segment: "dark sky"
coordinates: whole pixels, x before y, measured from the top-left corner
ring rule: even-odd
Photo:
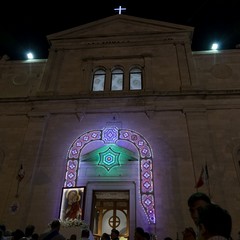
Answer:
[[[172,23],[195,27],[192,44],[192,51],[208,50],[213,41],[218,41],[220,44],[220,49],[234,49],[236,45],[240,43],[240,0],[173,0],[175,1],[168,0],[164,1],[160,0],[61,0],[57,1],[53,0],[42,1],[36,0],[29,1],[19,0],[7,0],[0,4],[0,56],[6,54],[13,60],[26,58],[26,51],[32,50],[36,58],[47,58],[48,54],[48,44],[46,36],[58,32],[116,14],[115,8],[120,6],[128,8],[123,14]]]

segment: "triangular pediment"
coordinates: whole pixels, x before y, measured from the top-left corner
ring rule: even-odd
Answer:
[[[193,33],[193,27],[164,22],[136,17],[125,15],[115,15],[102,19],[70,29],[56,33],[47,36],[48,40],[61,39],[72,39],[97,37],[112,36],[121,36],[126,35],[130,36],[144,34],[171,33],[175,33],[184,32]]]

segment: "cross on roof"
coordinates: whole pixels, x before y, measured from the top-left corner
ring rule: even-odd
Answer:
[[[118,14],[121,14],[123,10],[126,10],[126,8],[122,8],[120,5],[119,7],[114,9],[116,11],[118,11]]]

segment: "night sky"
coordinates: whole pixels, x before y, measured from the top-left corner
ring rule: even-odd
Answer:
[[[173,1],[149,0],[66,0],[58,0],[60,1],[51,0],[13,1],[9,0],[1,3],[0,7],[1,11],[0,16],[0,57],[6,54],[13,60],[26,59],[26,52],[31,50],[34,54],[36,58],[47,58],[49,45],[46,36],[51,34],[69,29],[87,23],[117,14],[114,9],[121,5],[127,9],[123,14],[166,22],[194,27],[194,33],[192,43],[192,51],[196,51],[209,50],[212,42],[218,41],[221,49],[225,50],[230,49],[235,49],[237,44],[240,44],[240,0],[184,0]]]

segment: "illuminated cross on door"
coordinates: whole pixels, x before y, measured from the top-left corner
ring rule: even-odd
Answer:
[[[118,11],[118,14],[121,14],[123,10],[126,10],[126,8],[122,8],[120,5],[119,7],[114,9],[116,11]]]

